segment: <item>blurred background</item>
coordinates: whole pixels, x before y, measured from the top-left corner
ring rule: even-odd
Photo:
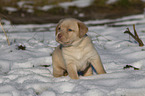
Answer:
[[[0,18],[9,20],[12,24],[38,24],[51,23],[55,23],[59,20],[66,17],[70,17],[77,18],[83,21],[87,20],[102,19],[112,19],[119,18],[125,16],[137,14],[143,14],[145,10],[145,0],[0,0]]]

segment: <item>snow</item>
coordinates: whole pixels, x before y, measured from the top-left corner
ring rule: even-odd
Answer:
[[[71,2],[67,2],[61,3],[59,5],[64,8],[68,8],[70,6],[85,7],[86,7],[90,5],[90,3],[91,5],[94,0],[75,0]]]
[[[29,4],[33,4],[33,1],[20,1],[16,4],[21,8],[25,6],[23,5]],[[26,5],[29,7],[31,6]]]
[[[55,6],[52,5],[46,5],[42,7],[38,7],[39,10],[47,11]]]
[[[111,4],[117,2],[119,0],[107,0],[107,4]],[[145,2],[145,0],[140,0],[143,2]]]
[[[119,0],[107,0],[107,4],[111,4],[117,2]]]
[[[90,5],[91,5],[94,0],[74,0],[71,2],[67,2],[59,3],[58,6],[59,6],[66,9],[71,6],[76,6],[81,8],[82,7],[86,7]],[[46,5],[42,7],[38,7],[39,10],[47,11],[52,8],[56,7],[56,5]],[[83,17],[83,14],[80,14],[80,17]]]
[[[4,7],[4,9],[10,12],[16,12],[17,10],[17,8],[9,7]]]
[[[109,19],[103,20],[92,20],[84,22],[88,26],[89,30],[88,34],[91,38],[97,50],[101,57],[104,66],[108,74],[98,75],[94,72],[94,76],[83,77],[81,76],[79,80],[73,80],[68,76],[64,77],[54,78],[52,74],[53,69],[52,68],[52,64],[51,55],[54,49],[58,44],[55,40],[55,28],[56,24],[44,24],[40,25],[36,24],[20,25],[11,25],[9,21],[3,20],[2,21],[5,25],[3,26],[7,33],[11,43],[11,46],[8,46],[4,34],[0,27],[0,96],[61,96],[138,96],[145,96],[145,64],[144,66],[145,59],[145,55],[144,53],[145,47],[139,47],[137,42],[131,37],[129,38],[128,34],[123,34],[128,26],[133,33],[132,24],[136,24],[136,29],[141,39],[145,42],[145,19],[143,14],[136,15],[110,20]],[[135,67],[141,70],[135,70],[132,68],[126,69],[122,69],[127,65],[131,65]],[[26,45],[26,50],[19,50],[16,48],[20,45]],[[45,64],[48,67],[44,67]]]
[[[32,6],[34,2],[32,1],[19,1],[18,3],[17,1],[17,6],[18,4],[19,8],[23,8],[27,9],[28,14],[29,13],[33,13],[34,12],[33,7],[34,6]]]

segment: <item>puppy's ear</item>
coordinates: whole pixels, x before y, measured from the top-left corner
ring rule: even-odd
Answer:
[[[65,19],[61,19],[57,25],[55,30],[56,30],[55,34],[56,36],[58,32],[58,28],[60,25],[64,20]]]
[[[88,31],[88,30],[87,26],[83,23],[84,22],[78,21],[79,32],[79,36],[80,38],[84,36]]]

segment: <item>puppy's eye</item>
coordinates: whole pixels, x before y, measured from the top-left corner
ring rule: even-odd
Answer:
[[[68,31],[74,31],[72,29],[68,29]]]
[[[59,30],[61,30],[60,26],[58,29]]]

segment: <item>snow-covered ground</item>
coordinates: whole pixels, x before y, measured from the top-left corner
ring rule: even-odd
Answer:
[[[145,42],[145,19],[143,15],[133,15],[135,16],[130,16],[122,18],[111,20],[100,20],[86,21],[85,24],[87,24],[89,28],[88,35],[92,38],[93,42],[101,57],[104,66],[108,74],[98,75],[95,72],[93,76],[86,77],[82,77],[78,80],[72,80],[69,76],[57,78],[52,77],[52,65],[51,54],[54,49],[58,44],[55,40],[54,33],[55,35],[55,28],[56,24],[32,25],[31,24],[27,25],[10,25],[10,22],[5,21],[4,29],[9,32],[7,33],[11,43],[11,46],[8,46],[3,32],[0,27],[0,96],[145,96],[145,47],[139,47],[137,42],[133,39],[129,35],[124,33],[124,32],[128,26],[133,33],[132,24],[136,24],[136,29],[141,39]],[[135,70],[131,68],[124,70],[123,68],[127,65],[131,65],[140,69],[141,70]],[[18,50],[18,46],[22,44],[22,45],[26,46],[26,50]]]

